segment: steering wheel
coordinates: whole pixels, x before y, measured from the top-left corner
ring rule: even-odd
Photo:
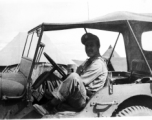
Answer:
[[[33,89],[37,89],[41,84],[45,82],[45,81],[49,76],[50,75],[56,70],[62,75],[62,80],[64,80],[67,76],[61,68],[55,63],[51,57],[49,57],[49,55],[44,52],[43,55],[44,53],[44,55],[47,59],[52,65],[53,67],[48,73],[43,75],[44,76],[38,77],[38,78],[32,86]]]

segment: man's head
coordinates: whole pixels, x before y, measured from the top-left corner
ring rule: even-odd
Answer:
[[[100,45],[99,38],[95,35],[90,33],[86,33],[82,36],[81,40],[82,44],[86,45],[85,46],[85,49],[86,53],[88,56],[89,57],[93,57],[97,55],[99,55],[99,51]]]

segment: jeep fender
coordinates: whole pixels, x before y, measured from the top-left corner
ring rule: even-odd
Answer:
[[[0,99],[7,99],[7,97],[15,98],[18,97],[22,96],[22,95],[24,92],[26,88],[25,85],[26,87],[26,78],[20,73],[1,73],[0,76]]]

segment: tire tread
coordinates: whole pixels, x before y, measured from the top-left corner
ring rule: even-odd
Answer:
[[[137,113],[141,112],[145,113],[150,116],[151,114],[152,116],[152,109],[149,108],[144,106],[131,106],[129,107],[128,107],[120,111],[116,114],[116,116],[121,117],[130,116],[134,116],[134,114],[139,114]]]

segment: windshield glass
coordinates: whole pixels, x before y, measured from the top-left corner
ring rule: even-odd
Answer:
[[[24,57],[31,59],[35,58],[34,57],[35,52],[39,37],[37,36],[36,32],[32,32],[34,33],[30,33],[28,36],[25,47],[24,51],[23,56]]]

